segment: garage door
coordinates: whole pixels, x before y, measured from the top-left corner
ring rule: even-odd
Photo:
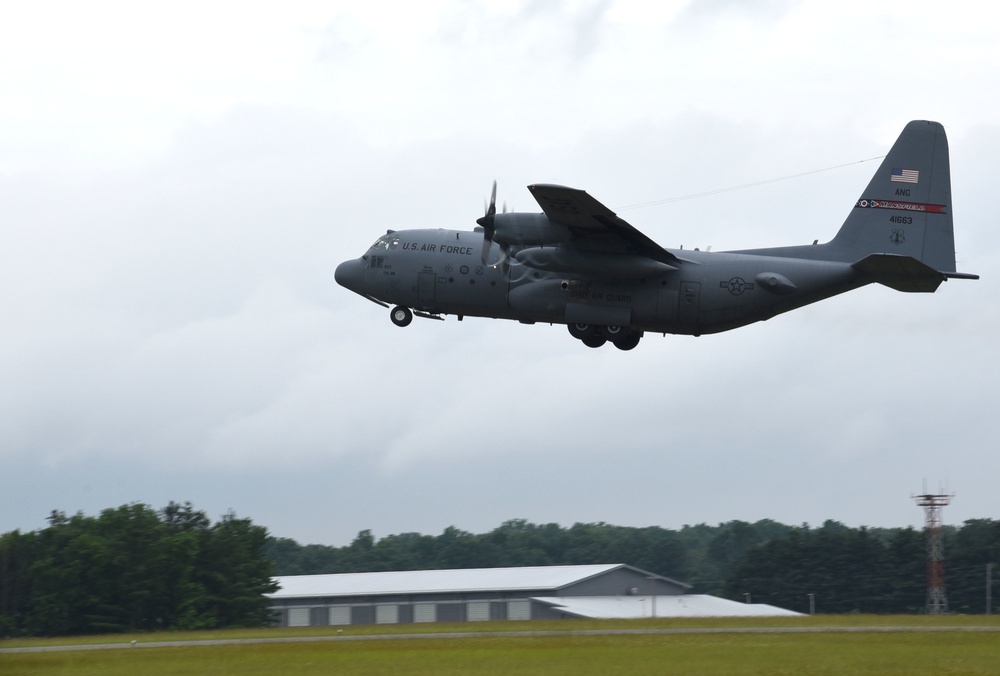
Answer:
[[[351,609],[349,605],[337,605],[329,607],[328,622],[330,626],[351,625]]]
[[[306,607],[307,608],[290,608],[288,611],[288,627],[303,627],[310,626],[310,608]]]

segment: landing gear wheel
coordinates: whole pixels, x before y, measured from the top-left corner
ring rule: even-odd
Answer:
[[[396,306],[391,310],[390,317],[391,321],[397,326],[402,327],[408,326],[412,322],[413,314],[411,310],[402,306]]]
[[[594,327],[587,324],[578,324],[569,324],[568,329],[571,335],[575,338],[582,340],[590,336],[594,335]]]
[[[615,341],[620,339],[629,333],[627,329],[621,326],[606,326],[602,329],[604,337],[608,340]]]
[[[587,346],[591,348],[598,348],[602,346],[607,342],[605,337],[597,335],[599,336],[591,336],[585,337],[581,339],[583,343]]]
[[[613,341],[613,343],[619,350],[627,351],[636,347],[639,343],[642,336],[641,332],[632,332]]]

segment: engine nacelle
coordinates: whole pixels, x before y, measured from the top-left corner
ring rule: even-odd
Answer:
[[[570,241],[572,235],[566,226],[552,222],[543,214],[521,213],[499,213],[494,216],[494,231],[493,240],[501,244],[535,246],[549,244],[555,244]]]
[[[552,272],[572,274],[594,277],[628,279],[657,278],[676,271],[676,267],[642,256],[626,254],[591,252],[561,247],[553,247],[539,248],[534,247],[522,249],[513,256],[519,262],[531,268]]]

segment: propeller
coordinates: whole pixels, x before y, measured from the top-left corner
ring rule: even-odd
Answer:
[[[482,264],[487,264],[490,249],[492,245],[495,232],[496,198],[497,183],[494,179],[489,204],[485,211],[485,215],[477,220],[477,224],[481,226],[484,232],[483,245],[481,254]]]

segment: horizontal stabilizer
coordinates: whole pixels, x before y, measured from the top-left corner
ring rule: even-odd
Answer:
[[[947,276],[912,257],[889,254],[872,254],[852,265],[853,268],[869,276],[872,281],[902,292],[934,292]]]

